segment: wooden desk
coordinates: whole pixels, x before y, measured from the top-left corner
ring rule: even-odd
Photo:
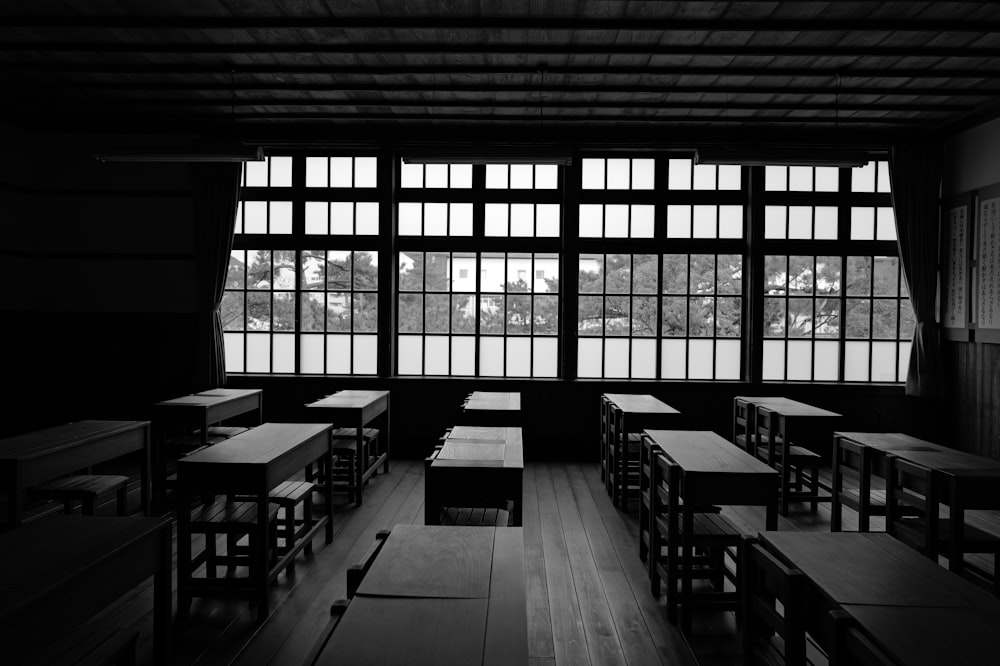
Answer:
[[[521,427],[485,426],[459,425],[451,428],[447,435],[447,438],[488,441],[501,441],[506,443],[515,442],[522,443],[522,432]]]
[[[522,530],[513,528],[396,525],[337,626],[317,658],[316,665],[350,664],[354,666],[468,666],[479,664],[494,666],[523,666],[528,663],[526,598]]]
[[[232,389],[219,388],[160,402],[153,404],[154,421],[158,427],[162,426],[166,427],[177,425],[201,429],[202,445],[207,443],[208,429],[212,425],[233,417],[253,412],[257,413],[257,424],[263,421],[262,402],[263,391],[259,389]]]
[[[113,601],[127,593],[150,576],[154,576],[153,595],[154,616],[153,653],[157,664],[169,663],[171,611],[171,522],[169,518],[54,516],[25,525],[0,536],[0,641],[4,646],[4,658],[11,658],[13,646],[45,646],[51,641],[53,632],[60,634],[89,620]]]
[[[820,442],[829,442],[833,428],[833,421],[843,415],[786,398],[768,398],[766,402],[758,400],[755,404],[759,418],[761,407],[769,410],[777,421],[776,428],[776,435],[782,449],[781,460],[785,461],[789,459],[791,445],[803,447],[818,453],[829,453],[825,451],[816,451],[820,446]],[[787,515],[791,499],[790,465],[781,463],[780,496],[780,510],[782,515]],[[799,500],[820,501],[832,501],[831,495],[797,493],[795,498]],[[817,484],[829,493],[830,488]]]
[[[925,557],[884,533],[843,533],[764,532],[760,534],[760,543],[788,566],[799,569],[809,580],[806,605],[810,609],[806,626],[819,644],[829,651],[832,628],[829,624],[828,610],[844,610],[853,617],[864,634],[898,663],[914,665],[951,663],[972,664],[993,664],[1000,653],[1000,638],[994,629],[1000,622],[1000,601],[963,579],[943,569]]]
[[[253,429],[186,457],[178,461],[178,506],[187,507],[195,497],[206,495],[250,495],[256,498],[258,516],[268,516],[268,492],[312,463],[331,458],[331,424],[285,423],[265,423]],[[188,612],[192,596],[210,596],[214,594],[236,594],[256,599],[259,619],[266,619],[269,608],[269,584],[321,527],[325,527],[326,543],[332,543],[332,492],[324,494],[325,514],[317,519],[312,529],[271,567],[267,560],[267,546],[270,542],[270,526],[267,520],[257,519],[254,558],[256,570],[267,573],[254,580],[224,579],[192,579],[190,511],[178,511],[178,615],[184,617]]]
[[[521,415],[521,397],[519,392],[493,392],[473,391],[462,405],[462,423],[492,426],[520,426],[522,422]]]
[[[455,428],[425,469],[425,523],[429,525],[437,524],[442,510],[445,506],[468,507],[497,507],[511,499],[512,503],[511,520],[514,526],[522,525],[523,451],[520,427],[503,428],[505,440],[455,437]],[[470,432],[462,427],[459,434]]]
[[[362,490],[364,483],[376,470],[379,465],[383,465],[385,473],[389,468],[390,444],[389,434],[390,416],[389,412],[390,396],[389,391],[367,390],[342,390],[324,398],[307,404],[306,407],[317,412],[323,420],[328,420],[339,428],[344,427],[356,429],[356,450],[359,458],[355,470],[355,502],[359,507],[362,503]],[[363,429],[382,417],[379,437],[384,450],[370,462],[360,460],[363,450]]]
[[[629,434],[640,433],[646,429],[663,429],[677,426],[680,411],[650,395],[642,394],[628,394],[606,393],[602,394],[612,406],[621,410],[621,424],[614,432],[610,445],[612,449],[612,463],[607,480],[613,503],[619,506],[623,510],[628,510],[629,494],[630,488],[638,488],[639,480],[638,461],[629,450]]]
[[[151,472],[150,422],[146,421],[118,421],[84,420],[0,440],[0,484],[6,489],[8,526],[14,526],[21,522],[26,492],[28,488],[93,465],[137,451],[143,451],[143,459],[140,465],[141,487],[141,502],[144,513],[148,515],[151,489]]]

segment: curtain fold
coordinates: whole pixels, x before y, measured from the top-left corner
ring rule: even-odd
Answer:
[[[906,394],[912,396],[938,396],[941,392],[941,348],[936,313],[938,248],[939,195],[941,172],[939,147],[931,144],[895,145],[890,152],[889,170],[900,257],[912,304],[916,323],[909,361],[906,384]]]
[[[199,309],[197,339],[198,359],[194,370],[196,384],[201,391],[222,386],[226,383],[223,329],[220,313],[232,247],[239,196],[242,167],[241,163],[207,163],[194,165],[192,170],[197,244],[196,258],[199,281]]]

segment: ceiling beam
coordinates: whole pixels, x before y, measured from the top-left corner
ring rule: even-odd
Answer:
[[[962,19],[873,18],[866,16],[851,18],[805,17],[784,19],[766,18],[689,18],[653,17],[615,18],[511,16],[495,17],[361,16],[289,16],[213,17],[145,16],[87,16],[75,15],[0,16],[3,28],[18,29],[68,28],[93,30],[111,29],[203,31],[260,30],[377,30],[396,29],[409,31],[436,30],[540,30],[556,32],[589,31],[669,32],[688,33],[694,31],[753,32],[904,32],[932,33],[947,32],[984,33],[1000,32],[1000,20]]]
[[[565,55],[652,56],[793,57],[910,57],[933,58],[1000,58],[1000,47],[930,46],[919,44],[903,46],[874,44],[868,45],[851,44],[822,46],[791,44],[760,45],[700,44],[666,44],[571,43],[561,44],[531,42],[497,41],[458,43],[454,41],[441,42],[376,42],[365,40],[330,43],[304,42],[231,42],[221,43],[199,42],[118,42],[74,41],[58,42],[5,40],[0,43],[0,52],[15,53],[160,54],[243,55],[305,54],[312,55],[415,55],[424,54],[475,55],[479,54],[557,56]]]

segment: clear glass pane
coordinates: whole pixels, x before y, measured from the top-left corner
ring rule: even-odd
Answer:
[[[400,294],[398,300],[398,331],[401,333],[419,333],[423,332],[423,294]]]
[[[836,297],[830,298],[817,298],[814,302],[815,311],[814,328],[813,332],[815,337],[820,338],[838,338],[840,333],[840,300]]]
[[[889,257],[879,256],[874,258],[874,295],[879,296],[896,296],[898,293],[899,279],[899,261],[897,257]]]
[[[477,316],[476,305],[476,298],[474,294],[466,293],[464,294],[452,294],[451,299],[451,329],[453,333],[462,333],[471,334],[475,332],[476,316]]]
[[[789,259],[789,272],[787,281],[788,293],[792,295],[812,295],[814,284],[814,277],[813,266],[814,258],[810,256],[791,256]]]
[[[871,294],[871,275],[872,261],[871,257],[857,256],[849,256],[847,259],[846,292],[847,296],[859,296]]]
[[[804,298],[790,298],[787,303],[787,315],[788,319],[787,326],[787,337],[791,338],[802,337],[810,337],[813,330],[813,303],[812,299]]]
[[[542,296],[534,296],[533,307],[533,333],[537,335],[558,335],[558,317],[559,313],[557,296]]]
[[[451,260],[451,255],[446,252],[429,252],[424,256],[426,257],[425,274],[425,287],[426,291],[434,291],[441,292],[448,291],[450,286]]]
[[[610,336],[623,336],[628,335],[630,328],[630,300],[628,296],[607,296],[604,303],[605,311],[605,335]]]
[[[507,296],[506,303],[507,335],[529,335],[531,331],[532,314],[531,309],[532,301],[532,297],[527,295],[518,295],[512,294]]]
[[[664,379],[686,379],[686,372],[687,340],[683,339],[666,339],[661,341],[661,377]]]
[[[326,302],[326,325],[328,331],[347,332],[351,332],[352,298],[351,292],[328,292]]]
[[[690,293],[695,294],[710,294],[715,293],[716,282],[715,269],[715,255],[709,254],[692,254],[690,257],[690,276],[689,285]]]
[[[506,275],[506,256],[502,253],[483,253],[481,261],[480,274],[480,290],[484,292],[504,292],[508,278]]]
[[[559,255],[555,254],[547,254],[542,253],[534,255],[534,279],[533,290],[536,292],[550,292],[554,293],[559,291]]]
[[[636,336],[651,337],[656,336],[658,319],[658,309],[656,297],[633,297],[632,302],[632,335]]]
[[[404,253],[402,251],[399,255],[398,271],[399,279],[398,283],[400,291],[420,291],[423,287],[423,253],[417,252]]]
[[[638,255],[632,255],[632,293],[639,294],[653,294],[657,293],[657,255],[636,254]]]
[[[631,255],[627,254],[610,254],[606,256],[606,262],[605,269],[606,273],[605,292],[615,294],[626,294],[630,292],[631,280]]]
[[[689,301],[689,335],[693,337],[712,337],[714,332],[715,313],[714,315],[715,301],[714,297],[700,297],[696,298],[692,297]]]
[[[578,299],[578,335],[583,336],[599,336],[603,334],[603,298],[599,296],[580,296]]]
[[[480,296],[480,333],[486,335],[500,335],[504,333],[505,321],[505,296],[501,294],[485,296]]]
[[[742,294],[742,255],[734,254],[717,255],[717,293],[722,294]]]
[[[865,299],[854,299],[848,298],[846,302],[847,314],[845,334],[847,338],[857,338],[866,339],[870,337],[871,300]]]
[[[875,299],[873,303],[874,307],[872,321],[872,337],[878,339],[891,339],[895,340],[897,337],[897,307],[898,301],[895,299]]]
[[[325,330],[325,295],[321,292],[314,292],[310,293],[301,294],[301,307],[302,331],[308,331],[321,332]]]
[[[764,303],[764,337],[784,337],[786,320],[785,313],[785,298],[765,298]]]
[[[738,297],[726,297],[717,299],[716,330],[715,335],[721,338],[736,338],[740,337],[741,331],[741,319],[742,321],[741,309],[742,299]]]
[[[680,294],[688,294],[688,256],[680,254],[668,254],[663,256],[663,278],[662,285],[663,293]]]
[[[270,310],[270,294],[267,292],[251,292],[247,294],[246,303],[246,324],[247,330],[254,331],[266,331],[270,330],[271,315]]]
[[[239,331],[244,330],[244,309],[243,292],[237,291],[225,291],[220,310],[220,315],[224,331]]]
[[[351,289],[352,282],[352,256],[350,252],[342,251],[330,251],[327,253],[326,272],[326,288],[329,290],[342,290],[346,291]]]
[[[905,298],[900,301],[900,307],[899,338],[902,340],[910,340],[913,338],[915,326],[915,318],[911,302]]]
[[[662,335],[665,337],[685,337],[687,334],[687,311],[688,313],[687,300],[685,297],[663,297],[662,301],[663,305],[663,310]]]
[[[277,331],[295,331],[295,300],[293,292],[275,292],[273,295],[272,309],[273,314],[272,321],[272,330]]]

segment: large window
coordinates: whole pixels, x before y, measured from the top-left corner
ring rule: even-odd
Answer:
[[[228,372],[538,378],[894,382],[903,380],[914,321],[899,263],[886,163],[875,161],[861,168],[709,165],[671,153],[581,154],[570,164],[415,164],[383,151],[379,154],[278,156],[247,165],[222,310]]]

